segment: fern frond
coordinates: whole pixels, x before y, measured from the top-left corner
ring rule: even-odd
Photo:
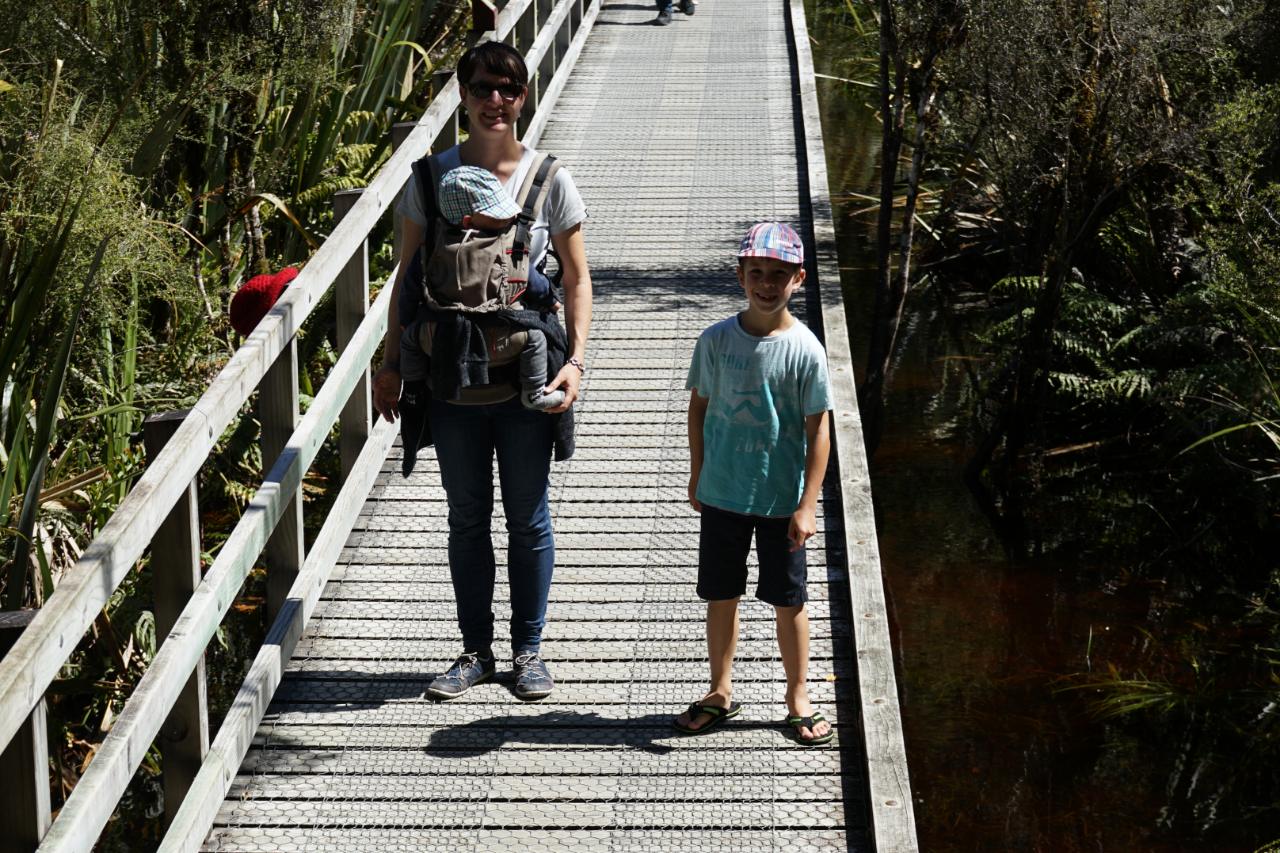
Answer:
[[[351,175],[336,175],[327,177],[316,184],[297,194],[292,201],[292,205],[296,208],[309,208],[315,205],[326,203],[333,194],[341,190],[347,190],[367,187],[367,181],[362,177]]]

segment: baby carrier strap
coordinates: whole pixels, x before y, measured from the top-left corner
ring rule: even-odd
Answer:
[[[515,201],[523,207],[517,219],[512,247],[512,261],[514,266],[519,266],[530,244],[530,232],[541,213],[554,178],[560,167],[557,158],[552,154],[538,153],[532,163]]]
[[[439,180],[437,155],[427,155],[412,163],[412,173],[418,182],[422,203],[423,212],[428,220],[428,240],[435,221],[440,215],[437,200],[437,185]]]

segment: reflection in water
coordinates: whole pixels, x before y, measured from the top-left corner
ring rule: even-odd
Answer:
[[[1175,744],[1155,743],[1136,722],[1101,724],[1088,715],[1081,693],[1062,690],[1067,675],[1088,671],[1095,657],[1136,656],[1148,640],[1139,629],[1153,604],[1151,592],[1134,585],[1118,591],[1093,582],[1092,566],[1016,557],[1007,552],[961,480],[972,436],[967,432],[964,333],[928,293],[917,292],[909,302],[887,398],[885,434],[872,468],[881,553],[898,646],[905,732],[922,850],[1122,851],[1251,850],[1257,845],[1206,844],[1162,829]],[[845,297],[855,358],[865,355],[874,280],[873,217],[849,215],[868,204],[849,193],[875,193],[879,129],[871,104],[874,91],[836,80],[818,79]],[[856,43],[842,4],[806,2],[818,72],[836,77],[856,76],[842,60]]]

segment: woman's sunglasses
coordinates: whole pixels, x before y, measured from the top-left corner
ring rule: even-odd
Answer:
[[[516,83],[493,83],[478,81],[466,85],[467,89],[473,97],[479,100],[488,100],[493,92],[497,91],[504,102],[512,102],[520,97],[525,92],[525,87]]]

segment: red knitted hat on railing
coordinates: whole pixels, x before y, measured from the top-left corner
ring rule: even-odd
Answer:
[[[232,297],[229,307],[230,322],[235,330],[243,337],[248,337],[267,313],[274,305],[285,288],[298,274],[298,268],[287,267],[274,274],[264,274],[253,277],[244,283]]]

